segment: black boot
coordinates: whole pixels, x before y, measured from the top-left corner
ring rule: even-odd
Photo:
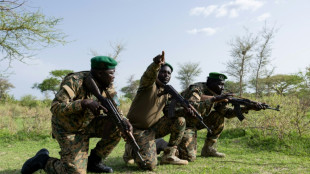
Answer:
[[[35,156],[27,160],[23,165],[21,171],[22,174],[31,174],[40,169],[43,169],[46,164],[48,159],[49,159],[49,153],[47,149],[43,148],[37,152]]]
[[[92,150],[89,157],[88,156],[88,161],[87,170],[88,172],[99,173],[113,173],[113,169],[112,168],[107,166],[102,163],[102,158],[95,154],[94,150]]]

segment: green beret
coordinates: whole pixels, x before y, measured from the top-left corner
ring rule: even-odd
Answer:
[[[94,69],[103,69],[105,70],[110,69],[114,69],[117,64],[117,63],[114,59],[107,56],[96,56],[91,59],[91,68]]]
[[[166,66],[170,67],[172,73],[173,71],[173,67],[168,63],[166,63],[161,66]]]
[[[209,78],[222,80],[223,82],[226,78],[227,80],[227,76],[223,74],[215,72],[210,72],[209,74]]]

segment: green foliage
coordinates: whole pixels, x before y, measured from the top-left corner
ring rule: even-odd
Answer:
[[[298,91],[301,84],[304,80],[302,77],[297,74],[295,75],[290,75],[278,74],[280,75],[275,75],[267,78],[261,79],[261,82],[267,87],[264,89],[268,89],[272,92],[276,92],[278,94],[282,95],[290,93],[294,93],[294,92]],[[268,92],[270,91],[265,91],[265,93]]]
[[[22,106],[26,106],[30,108],[39,106],[40,105],[40,101],[38,100],[37,99],[35,96],[29,94],[29,95],[22,96],[20,100],[21,107]]]
[[[59,86],[64,77],[68,74],[74,72],[71,70],[53,70],[55,71],[51,71],[50,74],[51,77],[49,77],[43,80],[43,82],[39,83],[35,83],[32,88],[39,89],[42,93],[50,91],[54,93],[52,94],[56,94],[59,89]]]
[[[5,101],[9,95],[7,93],[11,88],[15,88],[14,87],[6,78],[0,76],[0,101]]]
[[[240,93],[239,83],[231,81],[225,81],[225,91],[223,92],[228,93],[236,93],[236,94]],[[243,90],[245,90],[245,83],[243,86]]]
[[[264,102],[273,107],[280,105],[280,111],[267,110],[255,111],[249,111],[249,114],[245,114],[246,119],[242,122],[236,119],[227,120],[227,122],[231,128],[244,128],[242,129],[254,128],[262,132],[265,137],[271,136],[276,139],[281,140],[287,139],[289,135],[297,134],[301,137],[306,135],[310,133],[310,118],[308,117],[308,113],[310,110],[310,104],[302,102],[299,98],[292,96],[270,95],[272,96],[266,96],[257,100]]]
[[[136,80],[132,79],[135,77],[132,75],[131,75],[127,82],[128,85],[122,88],[121,87],[121,92],[122,92],[126,95],[123,95],[131,100],[133,100],[135,96],[139,86],[140,80]]]
[[[47,17],[39,11],[35,12],[32,12],[26,9],[26,1],[22,0],[17,0],[15,1],[0,1],[0,49],[4,56],[0,61],[5,60],[9,61],[9,67],[12,61],[16,60],[21,62],[25,59],[33,56],[33,51],[49,46],[53,46],[59,43],[66,43],[65,39],[66,35],[55,28],[60,23],[61,18]]]
[[[195,77],[200,75],[202,71],[200,67],[199,68],[199,63],[196,63],[189,62],[182,64],[178,64],[179,68],[176,78],[179,80],[182,87],[182,90],[185,90],[188,86],[194,82]]]

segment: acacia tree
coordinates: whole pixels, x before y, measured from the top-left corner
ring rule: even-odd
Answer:
[[[121,93],[122,91],[125,95],[124,96],[132,100],[133,100],[135,96],[138,89],[140,80],[134,80],[134,75],[131,75],[127,81],[127,83],[128,85],[122,88],[121,89]]]
[[[112,53],[107,53],[107,57],[108,56],[116,60],[120,55],[121,52],[124,51],[125,47],[123,43],[121,42],[110,42],[110,46],[112,49],[113,50]],[[94,50],[90,50],[91,54],[94,56],[98,56],[101,54],[99,53],[98,52]]]
[[[35,83],[32,88],[35,89],[39,89],[42,93],[49,92],[53,92],[51,93],[56,94],[59,89],[60,85],[61,82],[66,75],[73,72],[72,70],[55,70],[50,72],[50,77],[49,77],[45,79],[40,83]]]
[[[2,77],[0,77],[0,100],[6,99],[5,98],[5,97],[8,91],[12,88],[14,88],[14,87],[6,78]]]
[[[282,95],[289,93],[293,93],[299,90],[301,83],[305,80],[301,76],[297,74],[289,75],[282,74],[278,74],[278,75],[271,76],[267,78],[261,79],[264,84],[268,85],[268,88],[272,91],[276,92],[277,94]]]
[[[178,64],[179,68],[178,75],[175,77],[179,80],[182,87],[182,90],[185,90],[190,84],[194,82],[195,77],[200,75],[202,71],[200,67],[199,68],[199,63],[196,63],[189,62],[182,64]]]
[[[35,51],[49,46],[53,46],[56,44],[62,43],[62,44],[66,43],[65,39],[66,35],[57,29],[56,27],[62,19],[58,18],[51,17],[47,17],[39,11],[33,12],[28,10],[26,4],[26,0],[0,0],[0,50],[3,56],[0,60],[0,62],[4,61],[8,62],[8,67],[12,66],[11,65],[12,61],[18,61],[25,62],[25,59],[33,57]]]
[[[265,25],[262,30],[259,34],[259,41],[258,45],[256,49],[256,55],[252,64],[253,70],[253,74],[254,78],[252,79],[255,90],[256,97],[258,97],[261,93],[263,89],[261,88],[265,85],[259,83],[260,79],[264,76],[269,76],[273,73],[274,69],[273,67],[270,71],[266,68],[270,63],[270,58],[272,50],[271,48],[272,40],[274,37],[275,31],[275,27],[269,28],[268,28],[266,24]]]
[[[226,70],[225,72],[229,75],[237,79],[237,81],[239,84],[240,91],[238,95],[242,96],[245,77],[247,72],[249,72],[249,65],[250,61],[253,56],[251,53],[254,51],[254,46],[257,44],[258,38],[251,33],[249,33],[246,29],[246,35],[242,37],[238,36],[230,42],[231,50],[230,49],[230,54],[233,60],[229,60],[226,64]]]

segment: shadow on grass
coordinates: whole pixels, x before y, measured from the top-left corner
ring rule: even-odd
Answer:
[[[108,158],[105,163],[108,166],[112,167],[114,172],[121,173],[135,173],[139,172],[144,173],[145,171],[139,168],[136,164],[127,166],[123,160],[122,157],[108,157]]]
[[[3,170],[5,171],[0,171],[0,174],[20,174],[20,170]]]
[[[267,135],[269,136],[264,135],[259,131],[252,129],[228,129],[224,130],[219,139],[225,142],[225,144],[237,144],[242,147],[247,148],[253,149],[259,151],[266,151],[271,152],[269,151],[280,152],[288,155],[299,156],[310,155],[310,144],[309,137],[301,137],[296,134],[287,135],[282,139],[277,138],[273,135]]]
[[[220,160],[216,162],[226,163],[230,163],[241,164],[251,165],[262,166],[272,166],[277,165],[277,166],[281,165],[286,166],[290,164],[293,165],[297,165],[301,164],[296,162],[296,163],[291,162],[293,163],[269,163],[271,162],[265,163],[260,163],[250,162],[238,161],[224,160]]]

